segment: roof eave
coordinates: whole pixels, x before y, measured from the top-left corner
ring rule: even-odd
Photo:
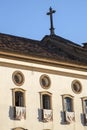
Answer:
[[[87,66],[85,63],[84,65],[80,64],[82,65],[73,63],[66,61],[67,62],[64,61],[56,60],[45,58],[39,56],[27,55],[21,54],[21,55],[18,53],[12,53],[4,51],[0,51],[0,57],[3,57],[8,59],[24,61],[29,62],[29,61],[35,63],[43,64],[53,66],[57,66],[55,67],[59,66],[65,68],[67,68],[78,69],[87,71]]]

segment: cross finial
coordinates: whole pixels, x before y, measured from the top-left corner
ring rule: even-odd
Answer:
[[[49,13],[48,11],[47,15],[50,15],[50,35],[54,35],[56,33],[54,33],[53,20],[53,13],[57,12],[54,10],[52,10],[51,6],[49,9]]]

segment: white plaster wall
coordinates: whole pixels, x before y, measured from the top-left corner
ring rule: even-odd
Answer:
[[[81,97],[87,96],[87,79],[75,78],[71,76],[71,77],[54,74],[44,72],[37,72],[25,69],[21,69],[16,67],[12,68],[13,67],[8,67],[0,66],[0,112],[0,126],[2,130],[7,130],[5,129],[11,130],[16,127],[22,127],[29,130],[42,130],[47,129],[56,130],[60,129],[61,130],[69,130],[67,129],[74,130],[82,130],[87,129],[87,127],[83,126],[81,122],[82,105],[81,101]],[[23,120],[19,121],[10,119],[9,114],[10,105],[11,107],[12,105],[12,88],[17,88],[18,86],[15,85],[12,80],[12,75],[15,70],[21,71],[24,74],[25,80],[24,84],[21,86],[20,87],[27,91],[26,92],[26,120]],[[52,98],[53,118],[53,122],[47,123],[40,122],[38,119],[38,110],[40,107],[40,97],[39,92],[43,92],[41,91],[47,91],[52,93]],[[73,123],[69,125],[65,125],[61,124],[61,119],[62,103],[62,99],[61,95],[63,95],[64,94],[69,94],[73,96],[74,96],[74,101],[75,119],[75,123]],[[14,60],[8,60],[1,58],[0,57],[0,62],[10,63],[14,64],[25,65],[35,67],[44,68],[52,70],[59,70],[62,72],[71,72],[73,73],[87,75],[87,72],[78,71],[74,70],[67,69],[42,65],[31,63],[23,62]],[[51,85],[49,89],[47,90],[43,89],[40,85],[39,79],[42,74],[46,74],[50,77],[51,81]],[[71,86],[72,81],[76,79],[79,80],[81,82],[82,86],[82,90],[81,94],[76,94],[72,91]]]

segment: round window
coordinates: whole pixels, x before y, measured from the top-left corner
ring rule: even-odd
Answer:
[[[15,71],[12,76],[13,80],[14,83],[19,86],[23,84],[24,82],[24,74],[23,76],[22,72],[18,71]]]
[[[42,75],[40,78],[40,83],[43,88],[48,89],[49,88],[51,83],[50,78],[46,75]]]
[[[72,88],[73,92],[79,94],[77,93],[81,93],[82,89],[81,83],[78,81],[76,80],[72,82]]]

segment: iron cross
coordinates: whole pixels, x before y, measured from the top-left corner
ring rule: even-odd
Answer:
[[[48,11],[47,15],[50,15],[50,27],[51,25],[50,30],[50,35],[54,35],[56,33],[54,33],[53,20],[53,13],[57,12],[54,10],[52,10],[51,6],[49,9],[49,13]]]

